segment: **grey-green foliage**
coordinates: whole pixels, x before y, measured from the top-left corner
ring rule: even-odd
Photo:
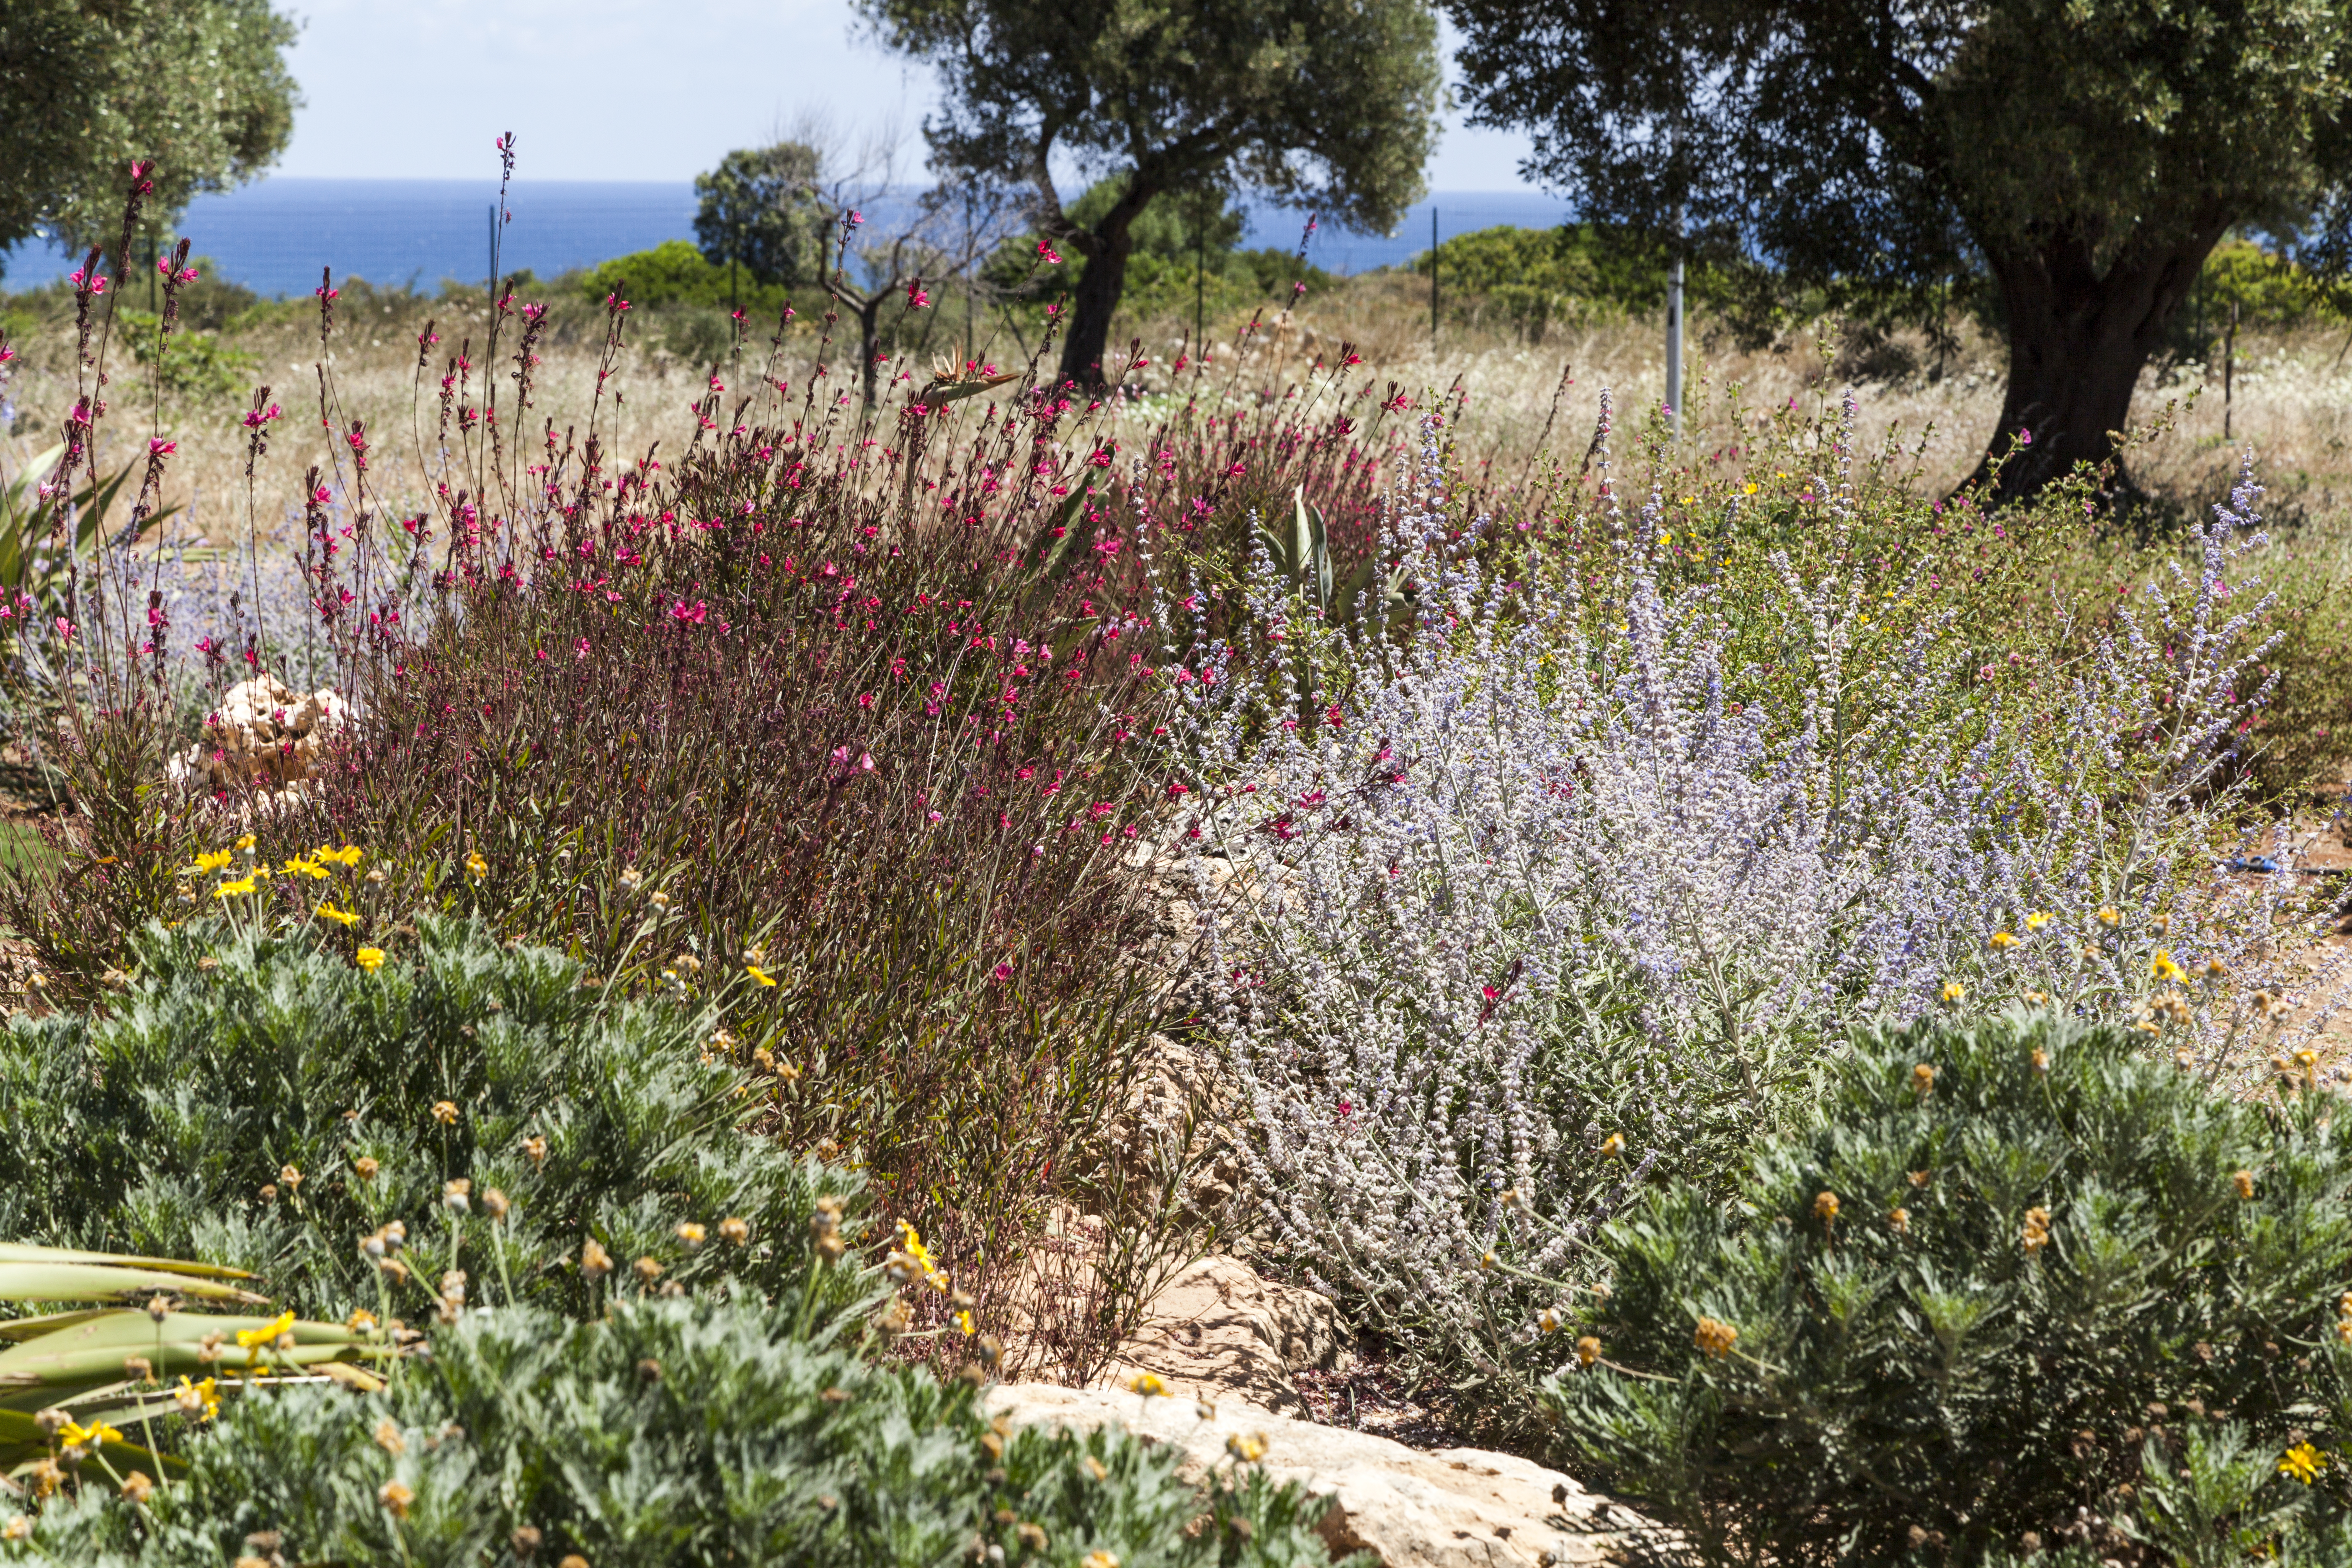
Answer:
[[[1173,1454],[1121,1434],[1027,1430],[994,1438],[971,1386],[802,1336],[786,1312],[693,1298],[625,1300],[602,1321],[572,1322],[526,1308],[474,1312],[433,1337],[430,1357],[408,1361],[382,1396],[303,1387],[232,1398],[214,1428],[185,1437],[186,1473],[136,1510],[97,1485],[50,1501],[20,1545],[0,1544],[0,1561],[208,1568],[249,1554],[286,1563],[397,1563],[420,1568],[509,1562],[517,1530],[538,1531],[537,1561],[579,1552],[598,1568],[692,1568],[704,1564],[946,1564],[996,1545],[1006,1563],[1078,1568],[1091,1552],[1109,1552],[1124,1568],[1281,1568],[1327,1560],[1300,1491],[1270,1487],[1255,1470],[1202,1494],[1176,1476]],[[383,1500],[393,1483],[411,1494],[394,1510]]]
[[[18,1018],[0,1041],[0,1237],[147,1255],[193,1258],[256,1270],[280,1303],[323,1319],[380,1306],[376,1273],[356,1244],[394,1217],[406,1224],[412,1279],[393,1284],[392,1310],[413,1318],[432,1306],[442,1269],[466,1268],[477,1303],[519,1299],[585,1313],[600,1297],[575,1265],[583,1239],[596,1237],[623,1271],[647,1256],[688,1287],[730,1275],[756,1290],[797,1298],[814,1198],[856,1192],[856,1180],[746,1131],[740,1074],[709,1048],[716,1020],[701,1010],[616,998],[583,984],[580,965],[543,948],[503,948],[470,923],[418,917],[415,938],[373,975],[311,939],[233,937],[216,924],[144,932],[133,944],[134,982],[104,1016]],[[721,1242],[719,1222],[732,1215],[751,1225],[748,1247]],[[682,1221],[705,1226],[708,1244],[691,1250],[676,1233]],[[485,1212],[493,1187],[514,1205],[501,1226]],[[445,1202],[446,1183],[472,1183],[464,1211]]]
[[[264,0],[9,0],[0,10],[0,247],[47,230],[77,248],[117,238],[131,161],[152,162],[149,221],[168,224],[194,195],[253,178],[275,160],[288,141],[299,95],[284,58],[296,27]]]
[[[1861,1043],[1815,1131],[1767,1144],[1732,1204],[1690,1182],[1603,1231],[1611,1289],[1573,1310],[1546,1400],[1565,1447],[1587,1473],[1685,1529],[1710,1561],[1761,1554],[1780,1564],[1890,1562],[1927,1537],[1943,1562],[1991,1562],[2039,1542],[2134,1557],[2137,1539],[2163,1542],[2162,1561],[2240,1561],[2249,1520],[2295,1500],[2265,1481],[2290,1446],[2308,1439],[2326,1468],[2316,1492],[2341,1500],[2352,1436],[2337,1298],[2352,1282],[2352,1134],[2335,1096],[2296,1092],[2264,1106],[2222,1098],[2125,1032],[2020,1012],[1965,1026],[1927,1024]],[[1711,1355],[1696,1342],[1702,1317],[1735,1331],[1727,1354]],[[1565,1342],[1580,1334],[1599,1340],[1599,1363],[1581,1369]],[[2314,1515],[2312,1541],[2337,1528]]]

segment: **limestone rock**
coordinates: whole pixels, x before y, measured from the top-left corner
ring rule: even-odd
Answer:
[[[171,759],[166,770],[172,782],[187,789],[244,790],[255,785],[286,785],[307,779],[327,742],[350,716],[346,700],[331,687],[304,695],[265,674],[230,687],[204,722],[202,741]]]
[[[1586,1490],[1565,1475],[1516,1457],[1467,1448],[1424,1453],[1383,1437],[1290,1418],[1234,1400],[1219,1401],[1212,1411],[1190,1399],[1017,1384],[991,1390],[987,1406],[1019,1426],[1057,1426],[1083,1432],[1111,1423],[1182,1451],[1181,1471],[1196,1479],[1239,1463],[1230,1445],[1265,1444],[1260,1463],[1271,1479],[1299,1483],[1329,1501],[1318,1528],[1335,1553],[1369,1550],[1387,1568],[1476,1568],[1638,1562],[1672,1555],[1673,1535],[1630,1509]]]
[[[1152,1373],[1185,1400],[1238,1398],[1276,1411],[1305,1413],[1290,1375],[1302,1369],[1343,1369],[1347,1356],[1337,1311],[1330,1300],[1308,1289],[1264,1279],[1245,1264],[1228,1257],[1209,1257],[1182,1270],[1152,1300],[1147,1319],[1121,1346],[1107,1375],[1114,1386],[1123,1387],[1139,1373]]]

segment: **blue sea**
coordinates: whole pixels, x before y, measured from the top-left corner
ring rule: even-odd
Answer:
[[[195,200],[166,239],[183,235],[227,278],[267,296],[303,295],[318,286],[321,268],[383,286],[410,285],[430,293],[446,279],[478,283],[487,276],[498,188],[493,181],[362,180],[276,177]],[[528,269],[543,278],[691,235],[696,199],[689,183],[519,182],[509,190],[499,262],[502,272]],[[1364,235],[1321,224],[1308,242],[1308,260],[1327,270],[1349,275],[1400,263],[1430,245],[1433,213],[1439,237],[1500,224],[1546,227],[1566,220],[1567,205],[1533,192],[1439,192],[1412,208],[1393,236]],[[0,254],[0,287],[22,290],[63,277],[80,262],[37,240]],[[1299,242],[1307,214],[1273,204],[1249,204],[1245,246],[1294,248]],[[876,232],[912,204],[906,196],[876,204],[867,215]]]

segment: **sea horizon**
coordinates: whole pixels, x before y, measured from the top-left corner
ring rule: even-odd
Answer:
[[[179,223],[150,237],[166,246],[184,235],[223,277],[270,298],[309,293],[328,268],[336,279],[362,279],[376,286],[436,289],[443,281],[478,282],[488,277],[497,181],[276,176],[194,200]],[[692,235],[696,201],[691,182],[518,180],[509,188],[506,210],[511,216],[498,239],[500,272],[528,270],[543,279]],[[1323,221],[1307,239],[1307,259],[1327,271],[1350,275],[1402,263],[1430,246],[1433,211],[1440,238],[1500,224],[1551,227],[1570,216],[1566,202],[1528,191],[1445,190],[1413,205],[1392,235],[1366,235]],[[82,258],[35,239],[0,254],[0,288],[16,292],[67,277]],[[1244,197],[1244,247],[1296,248],[1309,216],[1304,207]],[[868,232],[880,232],[914,206],[915,190],[889,194],[868,205]]]

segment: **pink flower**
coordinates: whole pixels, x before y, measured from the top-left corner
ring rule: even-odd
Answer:
[[[1054,250],[1048,241],[1041,240],[1037,247],[1037,255],[1047,265],[1057,265],[1063,260],[1062,257]]]
[[[992,975],[998,982],[1006,982],[1011,979],[1013,972],[1011,962],[1004,962],[996,966]]]
[[[931,302],[931,296],[920,288],[921,280],[918,276],[907,287],[906,292],[909,310],[928,308]]]
[[[670,613],[675,620],[681,624],[704,625],[707,617],[707,607],[704,602],[697,601],[690,608],[682,600],[675,604]]]
[[[176,452],[176,443],[158,437],[150,439],[150,456],[159,458],[171,456]]]
[[[55,626],[62,639],[68,643],[76,634],[76,628],[72,623],[62,616],[55,619]]]

